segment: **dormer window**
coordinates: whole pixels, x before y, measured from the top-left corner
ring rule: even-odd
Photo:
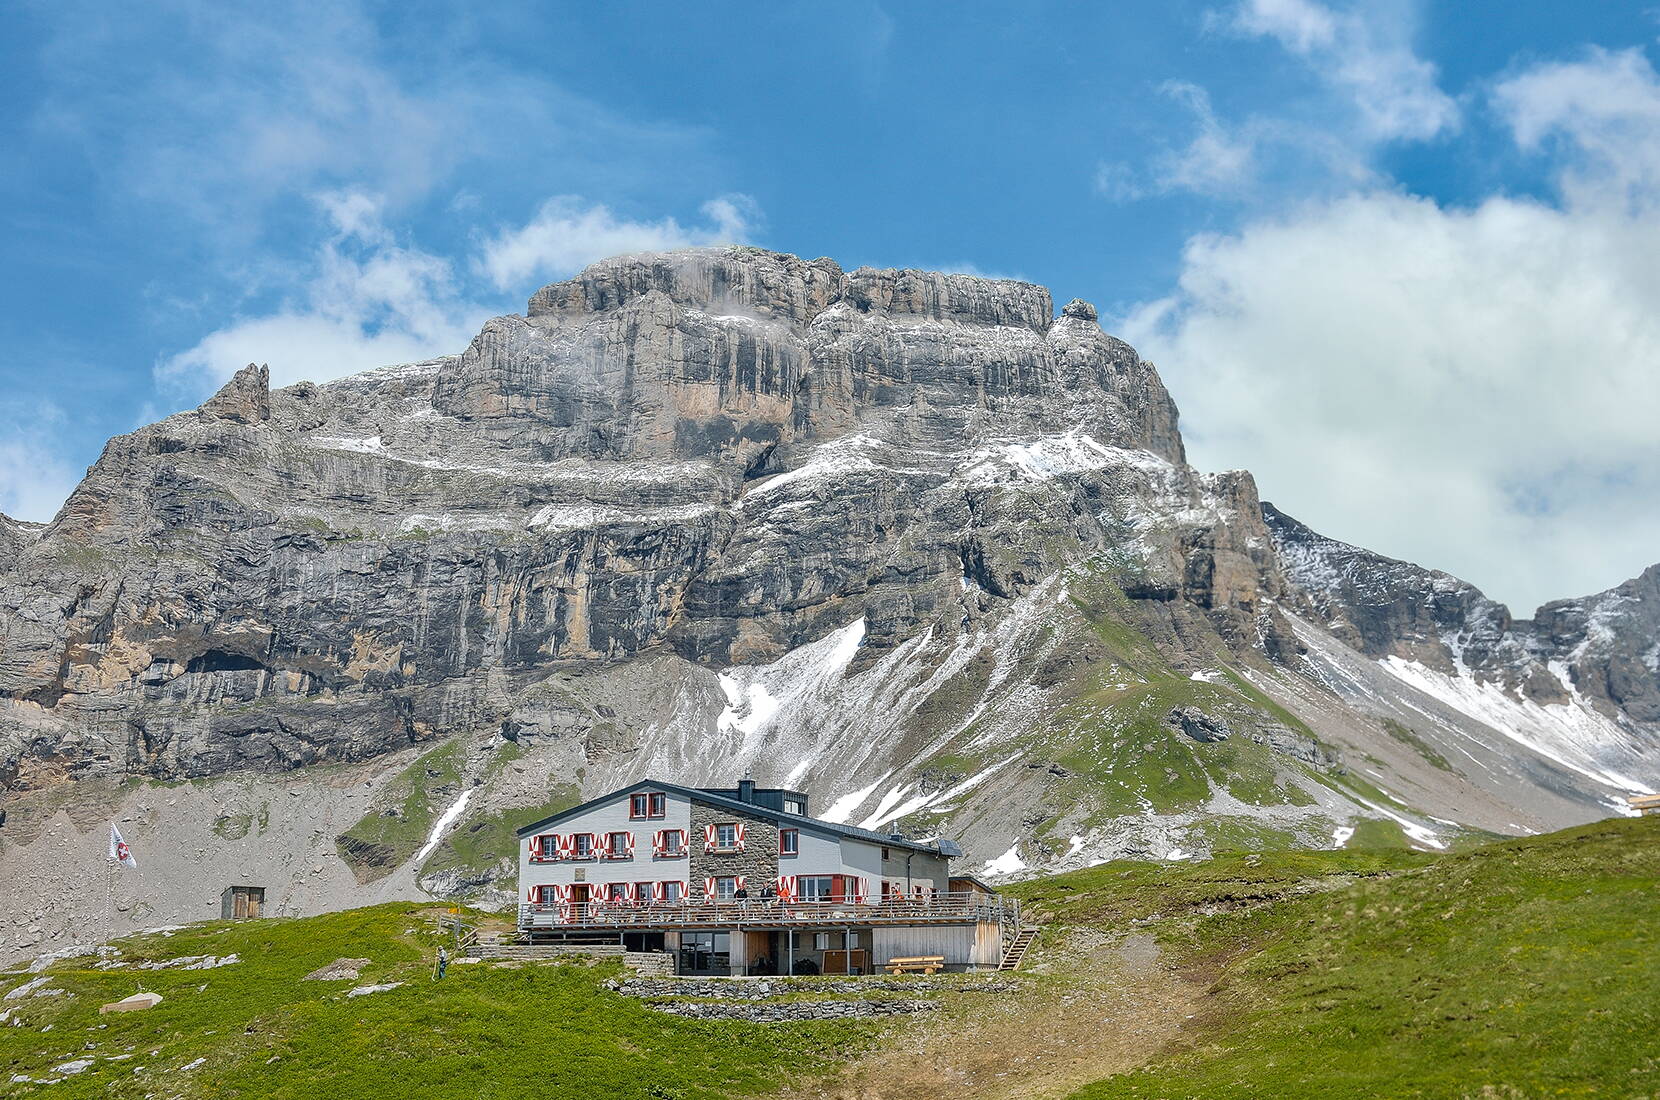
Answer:
[[[806,812],[806,808],[805,801],[799,798],[785,797],[783,800],[783,810],[787,813],[800,816],[805,816]]]
[[[631,795],[630,803],[630,819],[641,819],[662,818],[666,816],[666,794],[662,792],[642,792]]]

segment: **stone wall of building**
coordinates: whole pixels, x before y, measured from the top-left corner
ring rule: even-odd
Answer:
[[[775,886],[779,872],[779,828],[771,818],[693,800],[691,804],[689,845],[690,851],[690,888],[695,898],[702,896],[704,880],[709,877],[744,876],[750,897],[759,898],[764,887],[770,884]],[[708,853],[704,849],[705,829],[709,824],[743,822],[746,835],[744,851]]]

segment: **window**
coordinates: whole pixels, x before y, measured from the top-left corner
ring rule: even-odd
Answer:
[[[613,883],[609,885],[609,900],[613,902],[625,902],[629,900],[629,888],[627,883]]]
[[[799,851],[799,829],[780,829],[779,838],[779,855],[797,855]]]
[[[613,832],[608,834],[607,855],[613,859],[620,859],[629,858],[632,854],[632,835],[627,832]]]
[[[889,861],[891,857],[890,849],[886,847],[882,847],[881,857],[884,862]]]
[[[798,881],[798,898],[803,901],[830,901],[835,893],[835,876],[801,876]]]
[[[715,842],[716,850],[727,851],[737,850],[738,845],[738,826],[734,823],[722,823],[716,825]]]
[[[677,903],[685,899],[685,888],[683,883],[678,881],[666,881],[662,883],[663,889],[663,895],[666,901]]]
[[[723,900],[730,900],[735,897],[738,887],[738,878],[730,876],[716,878],[716,898]]]
[[[593,833],[578,833],[573,836],[572,849],[573,859],[593,859],[595,852],[595,838]]]
[[[667,857],[684,856],[686,847],[686,834],[683,829],[662,830],[658,854]]]
[[[642,903],[654,901],[654,890],[652,882],[646,881],[644,882],[634,882],[633,887],[634,899]]]
[[[785,797],[783,800],[783,808],[784,812],[805,817],[805,804],[804,800],[797,798]]]
[[[630,817],[635,819],[650,818],[661,818],[666,816],[666,794],[662,792],[642,792],[631,795],[630,806]]]

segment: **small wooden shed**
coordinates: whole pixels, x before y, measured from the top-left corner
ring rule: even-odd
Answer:
[[[222,919],[252,919],[261,917],[264,904],[265,888],[260,886],[234,885],[226,888],[221,895]]]

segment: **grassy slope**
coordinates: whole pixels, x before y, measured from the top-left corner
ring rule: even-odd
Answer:
[[[512,970],[481,964],[453,966],[442,984],[428,980],[438,939],[430,928],[431,907],[395,904],[300,920],[210,924],[120,942],[127,961],[237,952],[242,962],[206,971],[93,969],[91,957],[55,964],[50,984],[73,995],[0,1001],[25,1021],[21,1027],[0,1025],[0,1079],[52,1077],[51,1067],[74,1058],[97,1058],[93,1068],[52,1085],[0,1084],[3,1095],[73,1097],[363,1097],[521,1097],[563,1087],[569,1095],[678,1098],[741,1096],[768,1090],[780,1049],[788,1048],[792,1070],[824,1066],[874,1032],[862,1021],[771,1025],[691,1020],[660,1014],[602,988],[611,967],[532,965]],[[407,981],[402,988],[348,1000],[353,982],[306,982],[301,976],[340,957],[371,958],[360,982]],[[132,994],[141,985],[166,999],[150,1011],[98,1016],[98,1005]],[[0,988],[13,989],[29,974],[0,979]]]
[[[451,741],[423,755],[398,774],[378,796],[374,808],[346,832],[345,836],[382,850],[381,862],[371,865],[354,859],[343,844],[340,851],[361,880],[367,882],[383,877],[417,852],[430,834],[432,826],[445,807],[433,794],[435,788],[456,788],[461,782],[462,743]]]
[[[1151,920],[1164,945],[1194,971],[1218,975],[1205,1023],[1144,1069],[1100,1082],[1076,1094],[1090,1100],[1125,1097],[1660,1096],[1660,1003],[1654,996],[1660,972],[1660,819],[1610,821],[1440,857],[1377,850],[1232,856],[1192,867],[1110,865],[1021,887],[1035,911],[1068,923],[1122,927],[1130,920]]]
[[[1219,788],[1251,806],[1310,805],[1314,799],[1291,778],[1305,776],[1309,769],[1250,741],[1245,734],[1260,721],[1274,722],[1313,738],[1306,726],[1232,672],[1215,682],[1206,682],[1174,670],[1140,632],[1126,620],[1128,602],[1115,587],[1097,578],[1074,583],[1072,601],[1106,656],[1097,674],[1086,677],[1073,704],[1063,713],[1060,763],[1074,773],[1077,799],[1097,809],[1087,825],[1101,824],[1120,815],[1142,812],[1175,813],[1198,808]],[[1192,705],[1232,721],[1241,735],[1220,743],[1199,743],[1172,729],[1167,720],[1172,708]],[[1238,837],[1215,837],[1223,847],[1273,847],[1290,845],[1292,837],[1268,823],[1243,820],[1216,823],[1239,832]]]

